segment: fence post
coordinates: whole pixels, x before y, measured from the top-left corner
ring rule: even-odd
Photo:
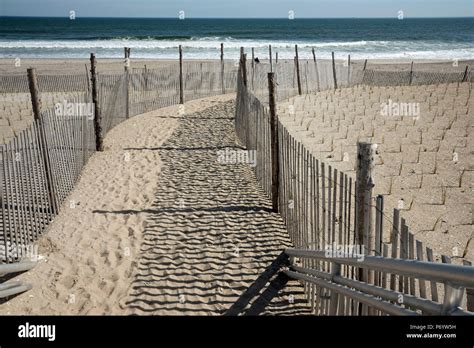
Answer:
[[[371,248],[372,235],[370,235],[371,231],[371,203],[373,183],[372,176],[372,171],[374,160],[372,148],[372,144],[367,142],[358,142],[358,146],[356,176],[356,231],[357,243],[364,246],[365,252],[369,255]]]
[[[468,73],[469,67],[467,64],[466,66],[463,77],[462,82],[466,82],[467,80]]]
[[[252,66],[252,71],[254,70],[255,62],[255,58],[254,49],[252,46],[251,50]]]
[[[96,151],[100,151],[100,152],[104,150],[103,145],[103,141],[101,113],[100,108],[98,97],[98,87],[96,69],[96,59],[95,54],[91,53],[90,59],[91,63],[91,73],[92,95],[92,100],[94,104],[94,125],[96,145]]]
[[[273,72],[272,54],[272,47],[273,46],[269,45],[269,52],[270,68],[270,72]]]
[[[276,52],[276,59],[275,64],[278,65],[278,52]]]
[[[125,117],[128,119],[130,115],[130,105],[129,84],[129,73],[130,59],[129,61],[130,53],[130,48],[124,47],[124,57],[125,61],[124,65],[125,83]]]
[[[413,77],[413,67],[414,63],[412,60],[411,65],[410,72],[409,81],[409,85],[413,84],[412,83]]]
[[[130,48],[126,47],[124,47],[124,57],[125,61],[124,68],[125,72],[127,72],[129,67]]]
[[[356,189],[356,210],[355,214],[356,230],[356,243],[360,246],[364,246],[364,252],[367,256],[370,254],[372,242],[371,227],[372,218],[371,216],[372,210],[371,203],[373,183],[372,176],[372,170],[374,161],[372,148],[372,144],[367,142],[357,142],[357,148]],[[370,282],[368,271],[361,268],[358,269],[358,280],[365,282]],[[359,313],[361,314],[366,312],[366,307],[361,305],[359,307]]]
[[[269,101],[270,117],[271,148],[272,180],[271,178],[272,196],[272,208],[274,212],[278,212],[279,192],[279,157],[278,150],[279,146],[278,129],[278,122],[276,114],[275,82],[274,77],[274,73],[270,72],[268,75]]]
[[[348,58],[348,76],[347,80],[348,86],[350,86],[351,76],[351,57],[349,53]]]
[[[220,55],[221,63],[221,80],[222,94],[225,94],[226,92],[225,93],[224,76],[224,45],[225,44],[221,43],[221,57]]]
[[[364,245],[366,252],[370,252],[372,239],[371,233],[371,205],[373,182],[372,173],[374,162],[374,156],[371,143],[367,142],[358,142],[357,164],[356,175],[356,204],[357,208],[356,213],[356,224],[358,242]]]
[[[335,59],[334,52],[332,52],[332,65],[333,77],[334,85],[334,89],[336,89],[338,88],[337,85],[336,68],[335,65]]]
[[[363,71],[367,70],[366,69],[368,60],[366,58],[364,62]]]
[[[89,92],[91,87],[90,84],[90,80],[89,71],[86,63],[85,65],[86,74],[87,84],[87,88]]]
[[[312,49],[313,61],[314,61],[316,76],[317,87],[317,91],[321,90],[320,89],[319,73],[318,68],[317,61],[315,53],[315,49],[313,47]]]
[[[298,94],[301,95],[302,95],[301,81],[300,75],[299,60],[298,51],[298,47],[299,46],[295,45],[295,60],[297,76]]]
[[[244,47],[241,47],[240,52],[240,62],[242,70],[241,72],[242,74],[244,86],[247,87],[247,78],[246,59],[246,55],[244,52]]]
[[[254,50],[253,46],[251,50],[252,54],[252,65],[251,63],[252,69],[251,81],[252,83],[252,90],[254,86],[255,64],[255,57]]]
[[[184,99],[183,72],[183,58],[182,47],[183,46],[179,45],[179,79],[180,99],[180,104],[184,104]]]
[[[58,208],[57,202],[55,198],[51,175],[52,175],[51,169],[49,165],[48,154],[48,150],[45,137],[43,125],[41,117],[41,101],[39,89],[37,80],[36,71],[34,68],[28,68],[27,72],[29,88],[31,96],[32,107],[34,115],[34,120],[39,127],[39,134],[41,151],[42,155],[42,159],[45,170],[45,175],[49,199],[51,203],[52,212],[57,214]]]
[[[145,77],[145,90],[148,91],[148,73],[147,66],[145,63],[144,67]]]
[[[41,118],[41,101],[37,80],[36,71],[34,68],[30,68],[28,69],[27,69],[29,88],[31,96],[32,107],[34,116],[34,120],[40,120]]]

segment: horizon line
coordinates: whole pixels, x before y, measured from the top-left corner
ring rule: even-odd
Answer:
[[[132,17],[112,16],[107,17],[99,16],[77,16],[76,14],[76,19],[91,19],[95,18],[106,19],[175,19],[179,20],[194,19],[264,19],[262,20],[271,19],[284,19],[289,20],[288,17],[186,17],[185,19],[181,19],[177,16],[169,17],[144,17],[136,16]],[[395,16],[391,16],[389,17],[296,17],[291,20],[306,19],[393,19],[400,20]],[[5,16],[0,16],[0,18],[60,18],[69,19],[68,15],[64,16],[34,16],[12,15],[7,15]],[[405,16],[403,20],[408,19],[449,19],[458,18],[462,19],[469,18],[474,18],[474,16],[458,16],[436,17],[415,17]]]

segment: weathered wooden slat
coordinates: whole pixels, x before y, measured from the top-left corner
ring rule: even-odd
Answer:
[[[42,222],[40,208],[41,204],[39,190],[39,184],[37,178],[37,171],[35,167],[35,160],[33,157],[34,151],[34,147],[35,149],[33,138],[32,139],[33,126],[30,126],[25,134],[27,143],[28,144],[26,153],[27,157],[28,165],[28,172],[27,174],[30,179],[30,185],[29,189],[32,195],[31,208],[33,209],[34,221],[34,227],[33,236],[36,240],[40,234],[42,230]]]
[[[438,296],[437,287],[437,283],[434,281],[430,281],[431,299],[433,301],[438,302]],[[432,262],[434,262],[433,252],[432,249],[431,249],[427,247],[426,249],[427,257],[427,261]]]
[[[393,224],[391,234],[391,257],[393,258],[397,258],[398,252],[398,241],[400,233],[400,227],[399,229],[400,221],[399,209],[394,209],[393,214],[393,220],[392,218]],[[392,273],[390,277],[390,289],[392,290],[396,290],[396,278],[397,278],[396,274]]]
[[[20,201],[19,199],[20,195],[19,180],[19,176],[17,168],[17,161],[16,157],[17,149],[17,140],[15,137],[13,140],[12,147],[10,148],[11,152],[11,161],[13,188],[14,186],[13,195],[13,203],[19,208],[15,211],[17,212],[16,218],[17,216],[16,222],[15,233],[16,237],[15,244],[17,252],[17,256],[21,258],[21,250],[20,246],[24,245],[23,226],[22,227],[23,220],[23,213]]]
[[[9,190],[7,190],[7,194],[10,199],[10,204],[17,204],[15,197],[15,186],[13,168],[13,162],[14,160],[12,148],[11,149],[12,144],[11,142],[6,145],[6,172],[7,181],[9,184]],[[19,209],[11,211],[10,237],[10,241],[12,245],[18,245],[19,243],[18,227],[19,221],[18,219]],[[12,251],[12,258],[19,258],[20,256],[17,248]]]
[[[9,213],[9,209],[6,210],[4,206],[5,204],[9,204],[8,179],[6,175],[6,167],[7,163],[6,156],[5,147],[1,145],[2,166],[1,171],[0,194],[1,208],[2,212],[3,234],[3,239],[5,251],[4,259],[7,263],[11,261],[10,257],[9,250],[11,242],[11,219]]]
[[[424,261],[423,252],[423,245],[421,241],[417,240],[416,241],[416,248],[417,260],[422,261]],[[420,295],[420,297],[424,298],[428,298],[426,296],[426,284],[424,279],[420,279],[418,280],[418,284]]]
[[[382,251],[383,235],[383,196],[378,195],[376,199],[375,216],[375,241],[374,250],[376,256],[381,256]],[[380,286],[381,280],[381,272],[375,272],[374,279],[375,285]]]
[[[48,164],[50,159],[48,144],[45,137],[41,138],[39,133],[43,131],[42,123],[38,122],[34,122],[32,126],[34,141],[36,145],[35,150],[36,148],[35,154],[37,158],[42,158],[43,160],[38,160],[37,169],[39,194],[41,195],[43,207],[47,207],[48,212],[42,214],[43,220],[43,229],[45,228],[56,211],[55,202],[57,202],[57,195],[53,179],[50,172],[46,171],[44,164],[47,160]],[[50,179],[51,191],[47,193],[48,187],[46,181],[49,176]],[[43,152],[40,153],[41,149],[46,149],[46,156],[43,155]],[[42,139],[46,142],[42,145],[41,143]],[[53,196],[54,201],[50,201]],[[51,168],[50,163],[48,168]]]
[[[327,197],[328,201],[327,202],[327,235],[328,245],[332,245],[333,242],[332,237],[332,231],[331,229],[333,225],[332,216],[332,196],[333,198],[332,191],[333,187],[332,176],[332,168],[329,164],[327,167],[328,171],[327,188],[328,188]]]
[[[57,136],[59,132],[55,124],[53,115],[49,114],[43,119],[45,120],[44,125],[47,127],[42,130],[46,134],[48,146],[48,151],[51,155],[49,161],[51,165],[49,169],[48,174],[54,179],[55,189],[57,201],[56,200],[57,210],[54,212],[57,213],[62,202],[63,202],[64,192],[64,188],[63,183],[65,178],[59,165],[63,160],[60,151],[58,151],[59,145]]]
[[[320,161],[321,175],[321,195],[321,216],[322,220],[321,231],[320,233],[322,238],[322,248],[325,248],[327,243],[326,232],[326,187],[325,170],[325,166],[324,162]]]
[[[338,243],[338,239],[336,236],[337,231],[336,231],[337,209],[337,191],[338,187],[337,183],[338,177],[338,173],[337,169],[334,168],[333,173],[333,189],[332,194],[333,192],[332,202],[333,206],[332,207],[332,214],[331,216],[332,224],[331,228],[332,232],[332,243]]]
[[[383,288],[387,288],[387,274],[386,272],[382,272],[381,277],[381,282],[380,286]],[[387,244],[383,243],[382,248],[382,255],[384,258],[389,257],[388,246]]]
[[[400,258],[403,259],[407,259],[408,257],[408,227],[407,227],[404,219],[401,219],[401,223],[400,244]],[[409,291],[408,282],[408,278],[405,276],[400,276],[399,279],[399,291],[401,292],[408,293]]]
[[[343,226],[345,222],[344,218],[343,220],[344,199],[345,186],[344,185],[344,174],[341,170],[339,177],[339,202],[338,200],[339,213],[337,219],[339,227],[338,232],[338,244],[342,245],[343,243],[344,245],[343,230]]]
[[[413,234],[412,233],[408,233],[408,258],[413,260],[414,258],[415,260],[415,239]],[[415,278],[411,277],[409,279],[409,284],[410,292],[411,296],[416,294],[415,283]]]
[[[22,214],[21,228],[22,244],[21,246],[22,250],[26,250],[26,246],[30,243],[30,216],[28,211],[26,207],[28,200],[28,193],[25,180],[27,175],[24,172],[24,154],[22,138],[23,131],[15,138],[16,146],[15,160],[17,171],[17,177],[19,190],[18,205],[19,210],[21,210]]]
[[[31,174],[28,170],[28,164],[30,163],[27,152],[28,146],[26,139],[27,128],[19,134],[19,141],[21,149],[21,159],[20,163],[22,179],[23,183],[23,203],[27,220],[26,229],[26,233],[28,244],[35,240],[34,232],[36,229],[36,215],[33,209],[33,189],[31,183]]]
[[[315,181],[316,197],[315,217],[316,231],[315,229],[316,237],[317,249],[321,249],[322,247],[322,232],[325,229],[321,229],[320,221],[321,213],[320,209],[321,205],[320,189],[321,185],[320,178],[320,165],[319,160],[315,159],[314,163],[315,171],[315,177],[316,183]],[[318,264],[319,266],[319,261]]]

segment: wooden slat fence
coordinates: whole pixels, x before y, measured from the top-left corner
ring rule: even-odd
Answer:
[[[357,254],[374,255],[387,258],[398,258],[447,263],[450,259],[444,255],[437,255],[414,236],[407,225],[405,220],[400,218],[400,211],[395,209],[391,215],[385,212],[383,196],[371,197],[367,206],[371,216],[368,231],[363,240],[359,240],[356,232],[357,220],[356,212],[358,203],[355,178],[334,168],[315,156],[278,121],[279,185],[279,212],[286,224],[294,249],[325,250],[332,252],[350,247],[356,248]],[[268,108],[268,83],[267,96],[263,97],[264,82],[262,77],[254,78],[254,85],[250,79],[247,87],[243,84],[242,70],[239,70],[238,87],[235,121],[237,135],[244,146],[249,150],[256,151],[257,165],[253,168],[256,177],[267,194],[271,197],[272,179],[270,127],[270,118]],[[340,271],[342,275],[350,279],[358,280],[387,289],[398,291],[401,305],[405,296],[415,296],[439,303],[443,303],[441,284],[431,281],[380,271],[365,271],[360,273],[355,266],[342,265]],[[338,295],[327,288],[305,282],[305,291],[316,315],[386,315],[381,311],[359,303],[351,298]],[[301,258],[292,260],[292,265],[331,273],[329,262]],[[286,95],[293,93],[290,76],[277,76],[278,88],[286,89]],[[468,290],[470,302],[463,303],[470,311],[474,311],[472,303],[472,290]],[[274,70],[278,71],[279,62]]]
[[[56,104],[54,108],[42,111],[40,120],[35,121],[8,143],[1,146],[0,179],[0,227],[0,263],[12,263],[28,256],[32,243],[47,230],[48,225],[64,204],[69,204],[67,198],[80,176],[82,169],[96,149],[93,108],[90,84],[84,79],[85,75],[74,75],[38,76],[39,92],[62,91],[76,91],[68,96],[64,111],[71,105],[75,108],[72,113],[58,113]],[[179,78],[177,64],[163,69],[138,69],[120,74],[98,74],[98,97],[104,135],[129,117],[163,107],[179,104]],[[184,101],[235,91],[237,80],[236,68],[233,62],[224,63],[224,75],[220,61],[204,63],[193,61],[184,61]],[[28,82],[26,76],[14,76],[0,77],[1,87],[0,92],[28,92]]]

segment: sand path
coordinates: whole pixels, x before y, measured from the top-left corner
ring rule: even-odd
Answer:
[[[309,312],[302,295],[302,289],[295,281],[285,285],[287,280],[276,272],[282,260],[281,251],[290,244],[282,219],[271,211],[271,203],[257,184],[248,164],[219,164],[217,151],[226,149],[239,150],[233,124],[234,105],[232,101],[183,117],[179,127],[161,147],[130,149],[134,151],[159,152],[163,163],[155,200],[145,230],[138,272],[133,283],[133,291],[124,304],[134,309],[133,313],[174,314],[303,314]],[[104,214],[129,214],[129,211],[109,211]]]
[[[106,152],[95,154],[87,165],[79,182],[46,236],[40,240],[40,252],[46,259],[34,269],[15,278],[34,283],[32,290],[0,305],[0,314],[206,314],[309,314],[300,285],[276,273],[283,260],[281,253],[290,243],[281,218],[270,210],[271,204],[256,182],[248,164],[221,164],[217,162],[217,150],[226,148],[239,149],[233,126],[233,95],[226,95],[189,102],[183,107],[173,106],[135,117],[119,125],[106,136]]]

